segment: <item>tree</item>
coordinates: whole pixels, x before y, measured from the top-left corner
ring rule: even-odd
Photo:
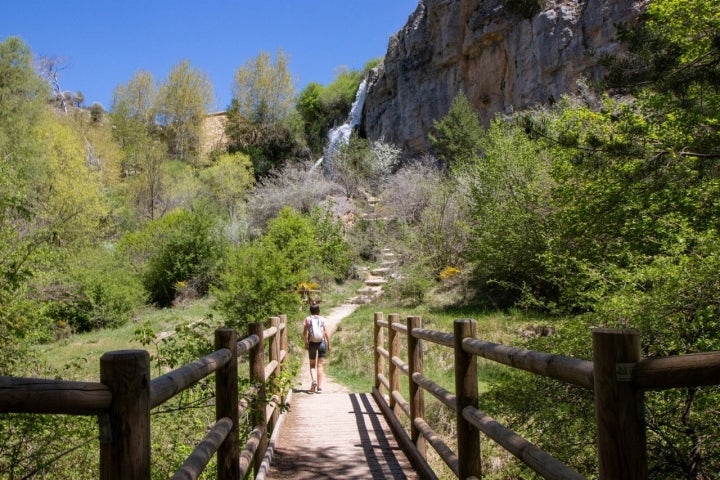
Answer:
[[[303,135],[301,121],[294,109],[294,86],[288,67],[288,57],[280,50],[273,64],[269,54],[263,52],[239,68],[236,73],[232,101],[227,113],[228,118],[226,132],[230,140],[230,152],[241,151],[251,156],[256,178],[262,178],[288,160],[309,160],[309,153]]]
[[[54,98],[60,108],[66,114],[68,103],[74,103],[66,98],[66,92],[62,88],[60,84],[60,79],[61,71],[67,67],[68,63],[68,59],[63,57],[56,57],[40,56],[37,61],[38,69],[40,73],[48,82],[53,92]]]
[[[236,220],[243,205],[245,198],[254,182],[252,170],[252,165],[248,156],[241,153],[223,154],[217,157],[213,165],[202,170],[200,174],[203,195],[218,213],[231,220]]]
[[[311,82],[299,93],[296,103],[297,109],[302,119],[305,137],[309,147],[314,157],[321,157],[327,142],[328,120],[325,111],[321,102],[321,95],[323,90],[323,86],[316,82]]]
[[[427,135],[436,154],[444,163],[447,168],[454,168],[458,166],[475,163],[480,153],[481,141],[483,130],[476,112],[471,105],[464,93],[460,92],[455,98],[447,115],[440,120],[432,122],[436,133]]]
[[[160,219],[147,223],[141,231],[126,235],[122,240],[120,247],[130,261],[141,274],[143,284],[151,301],[161,307],[169,306],[183,288],[191,289],[199,295],[206,294],[214,280],[223,251],[224,244],[216,228],[214,217],[203,212],[195,213],[184,210],[175,210]]]
[[[162,136],[166,141],[170,155],[180,160],[192,163],[197,163],[201,152],[202,130],[207,111],[213,101],[214,96],[212,86],[205,74],[198,70],[192,68],[189,61],[185,60],[175,65],[164,83],[160,85],[157,101],[157,120],[161,128]]]
[[[262,125],[283,123],[288,119],[294,108],[294,96],[295,90],[292,77],[289,68],[289,57],[280,49],[276,55],[275,62],[273,62],[269,53],[261,52],[256,58],[249,60],[236,71],[233,90],[233,101],[238,114],[243,118],[253,123]]]
[[[155,127],[156,106],[158,93],[154,78],[150,72],[140,71],[125,85],[120,85],[114,89],[111,107],[111,118],[115,137],[122,148],[129,151],[139,148],[143,148]]]

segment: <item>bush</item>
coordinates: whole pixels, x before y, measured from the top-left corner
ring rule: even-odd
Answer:
[[[248,198],[248,212],[250,219],[250,226],[258,232],[262,232],[270,220],[276,217],[284,207],[290,207],[301,213],[309,213],[313,207],[322,201],[338,187],[324,179],[319,169],[313,170],[310,165],[300,164],[288,164],[281,169],[264,178],[261,182],[250,194]]]
[[[246,245],[241,246],[231,251],[226,265],[220,276],[219,286],[212,290],[217,299],[217,308],[226,315],[227,326],[236,328],[243,333],[249,324],[256,322],[266,322],[269,317],[298,309],[299,299],[293,287],[305,278],[291,274],[292,269],[287,256],[272,243],[258,239]]]
[[[122,248],[141,273],[142,282],[149,296],[150,301],[161,307],[170,306],[178,293],[180,285],[190,286],[201,295],[206,294],[217,275],[218,266],[224,250],[224,242],[216,229],[213,217],[182,210],[177,210],[158,220],[148,223],[142,231],[127,235],[122,242]]]

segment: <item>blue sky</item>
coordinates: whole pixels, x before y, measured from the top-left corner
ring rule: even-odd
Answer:
[[[60,76],[61,87],[66,90],[83,92],[87,105],[97,102],[109,109],[113,89],[118,85],[127,83],[138,70],[149,70],[158,81],[165,78],[174,65],[185,59],[208,76],[214,87],[216,101],[213,110],[223,110],[230,102],[233,77],[237,68],[263,51],[274,55],[280,49],[289,55],[290,67],[298,91],[310,82],[329,84],[341,66],[360,70],[368,60],[384,56],[389,38],[402,28],[417,5],[419,0],[70,0],[56,2],[42,0],[3,0],[0,9],[0,41],[12,36],[20,36],[36,55],[68,59]]]

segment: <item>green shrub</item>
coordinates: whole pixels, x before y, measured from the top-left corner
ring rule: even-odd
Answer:
[[[249,324],[255,322],[266,322],[269,317],[298,309],[299,299],[293,288],[302,278],[291,274],[292,269],[286,255],[271,243],[260,239],[234,249],[230,254],[225,267],[220,276],[219,287],[212,289],[217,301],[217,308],[225,314],[227,325],[244,332]]]
[[[140,273],[143,285],[148,293],[150,301],[161,307],[169,307],[182,288],[189,286],[200,295],[206,294],[212,282],[216,277],[219,263],[224,249],[224,243],[215,226],[214,217],[184,210],[177,210],[158,220],[149,223],[139,232],[127,235],[122,242],[122,249]]]

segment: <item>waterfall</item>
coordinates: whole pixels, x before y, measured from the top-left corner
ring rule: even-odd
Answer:
[[[333,155],[338,151],[340,147],[347,144],[350,138],[353,129],[361,124],[362,116],[362,112],[364,105],[367,92],[367,79],[363,79],[358,89],[348,117],[347,121],[343,124],[330,130],[328,134],[328,142],[326,147],[324,156],[319,159],[311,169],[311,172],[322,164],[328,169],[332,167],[332,163]]]

